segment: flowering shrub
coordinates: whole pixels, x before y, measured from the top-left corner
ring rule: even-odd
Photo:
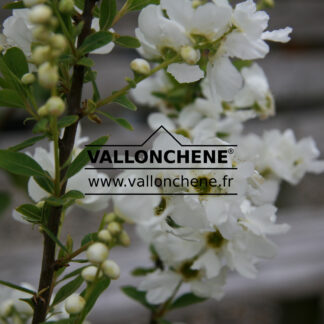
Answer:
[[[30,116],[26,119],[34,123],[33,132],[38,135],[6,150],[0,150],[0,167],[12,173],[29,177],[28,190],[32,202],[18,207],[13,213],[14,219],[38,226],[44,237],[44,254],[38,290],[26,284],[20,286],[6,281],[0,283],[15,290],[14,294],[2,302],[0,309],[0,321],[7,323],[83,323],[99,297],[120,274],[119,266],[109,258],[109,251],[117,245],[128,246],[131,240],[123,227],[125,222],[135,223],[139,235],[150,248],[153,263],[151,268],[136,268],[132,274],[144,276],[138,287],[123,287],[124,292],[147,307],[152,313],[151,323],[169,323],[163,319],[168,311],[210,298],[221,299],[228,271],[236,271],[247,279],[257,276],[256,265],[260,259],[274,257],[276,248],[269,236],[288,232],[288,224],[277,224],[275,203],[282,180],[297,185],[306,172],[324,172],[324,161],[317,160],[320,154],[311,137],[297,141],[292,130],[281,132],[277,130],[266,131],[262,136],[244,133],[244,122],[254,118],[262,119],[275,115],[275,104],[264,72],[254,60],[264,58],[269,52],[268,41],[285,43],[290,40],[291,27],[267,32],[269,16],[263,9],[272,4],[269,0],[259,1],[257,5],[251,0],[239,3],[234,7],[226,0],[127,0],[119,11],[115,0],[24,0],[9,3],[5,7],[14,13],[4,21],[1,39],[0,70],[0,105],[11,108],[23,108]],[[151,113],[147,121],[154,131],[162,125],[181,144],[218,145],[237,144],[238,148],[226,165],[235,169],[235,195],[226,195],[226,189],[204,185],[172,188],[172,195],[164,188],[155,188],[152,195],[136,196],[137,186],[116,188],[112,199],[106,196],[84,195],[83,191],[96,194],[98,189],[90,186],[84,180],[86,176],[96,179],[109,179],[107,174],[83,168],[90,162],[87,150],[80,147],[89,140],[81,137],[79,124],[83,117],[100,124],[100,116],[106,117],[127,129],[133,129],[127,120],[115,117],[101,108],[113,102],[132,110],[137,108],[126,95],[130,92],[139,104],[158,108],[160,112]],[[91,54],[109,54],[116,45],[137,49],[142,57],[129,63],[135,77],[128,79],[125,87],[105,97],[99,93]],[[64,215],[75,206],[104,213],[97,232],[85,235],[79,249],[74,249],[71,236],[63,243],[59,235]],[[135,38],[120,35],[112,28],[127,13],[141,9]],[[192,163],[180,174],[206,180],[225,175],[231,176],[233,171],[203,168],[202,164]],[[66,274],[66,266],[86,251],[86,265]],[[155,175],[160,178],[178,179],[180,170],[158,170]],[[50,142],[49,151],[37,146],[33,154],[19,152],[36,144],[44,138]],[[160,133],[153,144],[153,148],[170,148],[166,134]],[[83,83],[92,83],[92,97],[81,102]],[[126,170],[119,176],[136,177],[150,174],[145,170]],[[102,147],[109,139],[104,136],[90,144]],[[113,207],[113,212],[104,214],[109,205]],[[123,196],[126,191],[135,195]]]

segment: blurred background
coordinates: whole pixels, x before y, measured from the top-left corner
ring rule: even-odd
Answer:
[[[288,234],[275,240],[279,247],[278,257],[260,265],[260,275],[257,280],[250,280],[231,275],[228,279],[227,294],[221,302],[211,301],[199,304],[183,311],[175,311],[169,315],[170,320],[193,324],[324,324],[324,175],[307,175],[297,188],[284,184],[277,204],[280,208],[279,221],[291,223],[292,229]],[[253,121],[248,124],[246,132],[262,133],[265,129],[276,128],[281,129],[292,128],[298,138],[312,135],[324,156],[324,0],[277,0],[275,9],[269,10],[271,17],[270,29],[290,26],[294,27],[293,40],[287,45],[273,46],[270,55],[260,63],[264,68],[277,101],[277,116],[266,121]],[[18,283],[26,281],[37,287],[40,268],[42,240],[37,229],[14,221],[11,215],[13,207],[29,201],[26,191],[26,179],[14,177],[0,171],[0,279]],[[131,277],[130,272],[137,265],[149,265],[149,254],[137,238],[131,227],[132,247],[127,249],[117,248],[112,252],[112,258],[121,265],[122,273],[121,279],[114,283],[97,305],[89,318],[93,324],[148,323],[149,315],[144,308],[126,297],[119,290],[120,286],[138,283],[138,279]],[[84,120],[82,132],[92,139],[107,134],[111,134],[111,144],[129,144],[142,142],[150,132],[146,124],[146,119],[150,109],[142,107],[135,113],[117,107],[109,106],[109,111],[126,118],[133,124],[134,132],[127,131],[105,121],[100,126]],[[117,47],[110,55],[94,56],[101,94],[109,94],[125,84],[124,78],[130,75],[128,65],[131,60],[139,55],[134,51]],[[0,149],[19,143],[31,135],[31,124],[22,125],[25,115],[19,110],[0,108]],[[69,232],[75,239],[75,247],[86,233],[96,230],[101,215],[89,214],[79,209],[75,209],[67,217],[63,237]],[[121,35],[131,35],[137,25],[137,14],[127,15],[115,28]],[[9,15],[10,11],[0,9],[0,23]],[[1,6],[8,1],[0,0]],[[86,87],[85,96],[90,91]]]

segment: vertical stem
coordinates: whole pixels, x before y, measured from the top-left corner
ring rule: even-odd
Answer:
[[[35,299],[34,314],[32,324],[39,324],[45,321],[52,292],[54,274],[55,256],[56,245],[49,236],[44,233],[44,241],[42,267],[40,276],[38,292],[39,294]],[[60,170],[70,156],[73,149],[78,122],[66,128],[62,139],[54,143],[59,152],[55,159],[59,158],[58,166],[55,171],[59,170],[59,180],[63,179],[67,169]],[[82,91],[85,69],[83,66],[75,65],[74,67],[70,92],[67,98],[68,110],[68,114],[79,114],[80,110]],[[84,25],[78,40],[78,48],[84,40],[91,33],[92,11],[97,0],[85,0],[83,16]],[[46,227],[57,237],[62,210],[62,207],[50,207]],[[61,187],[57,187],[59,196],[65,194],[66,182]]]

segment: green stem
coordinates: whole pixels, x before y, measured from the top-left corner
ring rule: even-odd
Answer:
[[[154,68],[153,68],[149,74],[141,76],[141,77],[135,80],[130,81],[128,85],[127,85],[121,89],[115,92],[111,95],[101,100],[96,103],[97,108],[99,108],[112,102],[119,97],[125,94],[132,88],[134,88],[137,84],[151,76],[160,70],[161,70],[167,67],[171,64],[176,62],[180,60],[180,56],[176,56],[171,59],[165,61]]]

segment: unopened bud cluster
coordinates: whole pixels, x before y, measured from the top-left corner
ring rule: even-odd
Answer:
[[[97,234],[97,240],[89,246],[86,252],[87,260],[93,264],[85,268],[81,274],[84,280],[90,283],[94,282],[103,275],[104,275],[114,280],[118,279],[120,275],[120,269],[118,265],[115,261],[108,259],[109,253],[111,248],[117,245],[128,246],[130,245],[130,239],[127,233],[123,228],[123,223],[117,216],[115,213],[104,214],[101,228]]]
[[[32,50],[31,58],[31,62],[37,66],[37,71],[38,81],[41,86],[47,89],[55,89],[59,80],[59,75],[57,63],[57,58],[63,54],[66,51],[68,43],[65,37],[61,34],[55,34],[53,31],[58,24],[57,19],[53,14],[52,9],[42,0],[24,0],[25,6],[30,7],[29,21],[35,26],[33,29],[33,37],[35,41],[35,45]],[[65,103],[60,97],[52,96],[44,105],[39,108],[38,112],[39,116],[44,116],[48,115],[59,116],[64,113],[65,107]],[[22,77],[22,84],[29,85],[35,81],[35,76],[29,73]],[[68,4],[64,4],[65,8]]]

